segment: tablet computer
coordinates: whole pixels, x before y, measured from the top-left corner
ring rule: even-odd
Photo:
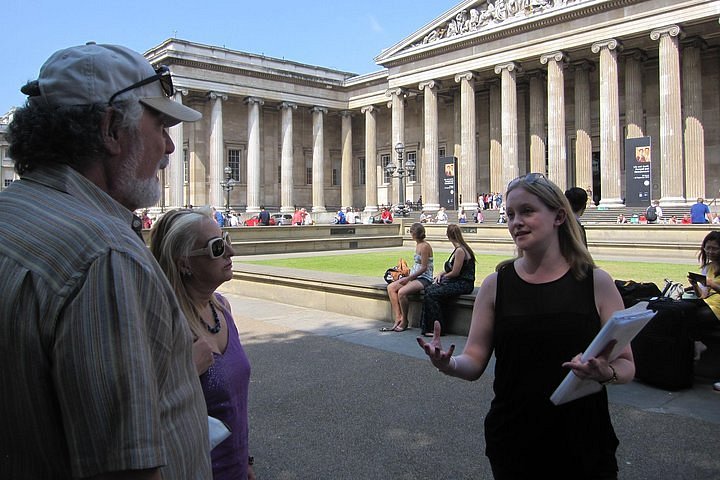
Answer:
[[[704,284],[706,283],[706,276],[698,273],[692,272],[688,272],[688,278],[692,281]]]

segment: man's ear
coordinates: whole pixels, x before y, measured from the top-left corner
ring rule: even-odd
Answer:
[[[119,137],[115,120],[115,111],[112,107],[108,107],[101,119],[101,132],[103,139],[104,146],[110,155],[120,155],[122,148],[119,142]]]

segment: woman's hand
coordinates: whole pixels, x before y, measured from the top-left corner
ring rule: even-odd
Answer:
[[[442,273],[435,278],[434,283],[439,284],[440,284],[444,281],[445,277],[445,275],[446,274]]]
[[[192,346],[192,352],[193,362],[196,368],[198,375],[205,373],[214,362],[214,358],[212,348],[210,344],[204,336],[201,336],[195,340]]]
[[[417,337],[417,341],[419,345],[430,359],[431,363],[439,370],[444,373],[449,373],[451,362],[450,360],[455,350],[455,345],[451,344],[450,348],[446,351],[443,352],[440,338],[441,334],[441,327],[439,321],[434,321],[433,339],[428,343],[421,337]]]
[[[608,357],[616,343],[613,339],[598,356],[590,359],[585,364],[581,360],[581,354],[576,355],[570,362],[566,362],[562,364],[563,367],[572,369],[573,373],[579,378],[585,380],[593,380],[599,382],[604,382],[609,380],[617,374],[609,365]]]
[[[409,277],[401,277],[395,281],[401,285],[406,285],[409,281]]]

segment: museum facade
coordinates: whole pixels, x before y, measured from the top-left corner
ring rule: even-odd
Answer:
[[[169,65],[177,91],[176,100],[204,113],[201,121],[170,128],[176,149],[164,174],[165,194],[158,208],[209,204],[253,213],[264,207],[289,213],[299,206],[319,213],[350,205],[372,213],[381,205],[421,199],[427,211],[441,207],[442,180],[441,159],[456,157],[456,199],[463,208],[476,208],[478,193],[503,192],[509,180],[528,172],[543,172],[563,189],[574,185],[591,189],[599,206],[621,206],[625,203],[629,139],[646,139],[651,150],[649,195],[664,205],[682,205],[717,196],[720,183],[720,0],[467,0],[375,57],[382,71],[360,75],[172,38],[146,52],[151,63]],[[416,166],[401,178],[389,172],[386,165],[406,166],[408,161]],[[394,146],[404,145],[400,159]],[[362,39],[343,39],[349,45]]]

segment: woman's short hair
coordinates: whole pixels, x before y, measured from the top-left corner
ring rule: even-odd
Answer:
[[[423,240],[426,238],[426,231],[424,226],[420,223],[416,222],[411,225],[410,230],[409,230],[412,237],[416,239]]]

